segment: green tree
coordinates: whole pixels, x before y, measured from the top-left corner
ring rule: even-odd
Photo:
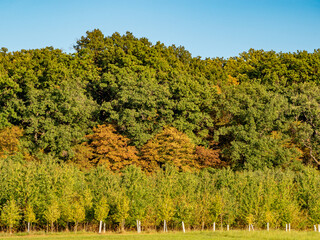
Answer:
[[[125,195],[128,197],[130,209],[129,210],[129,215],[126,220],[126,224],[132,227],[136,226],[136,220],[140,220],[145,224],[145,220],[148,216],[147,212],[147,208],[148,204],[153,202],[152,187],[154,183],[139,167],[132,165],[125,168],[122,172],[121,182],[120,184],[121,188],[125,189]]]
[[[31,224],[36,222],[36,216],[34,212],[33,208],[29,203],[26,207],[25,212],[25,217],[24,215],[25,221],[26,221],[28,225],[28,230],[26,231],[30,232]]]
[[[1,214],[1,220],[3,224],[9,227],[9,231],[11,235],[12,232],[12,228],[18,224],[21,218],[20,211],[19,207],[17,205],[15,200],[10,200],[3,206]]]
[[[288,97],[290,104],[290,117],[294,120],[291,125],[291,131],[294,142],[301,150],[303,154],[303,159],[305,163],[311,164],[320,167],[320,160],[319,162],[320,154],[319,150],[320,142],[320,136],[318,131],[320,124],[319,118],[320,112],[318,106],[320,102],[319,94],[320,92],[320,88],[313,83],[304,83],[293,85],[291,90],[287,92]]]
[[[71,210],[72,214],[72,220],[73,220],[75,224],[74,231],[77,232],[78,226],[78,224],[84,220],[85,218],[85,208],[79,201],[75,201],[72,206]]]
[[[115,201],[116,210],[115,214],[113,216],[114,220],[119,223],[120,230],[122,233],[125,229],[125,221],[129,216],[129,212],[130,208],[129,203],[130,203],[128,198],[126,195],[122,194],[120,194],[120,195],[116,197],[116,203]]]
[[[51,228],[51,232],[53,232],[54,228],[54,222],[56,222],[60,217],[61,212],[60,211],[58,202],[55,200],[54,200],[49,204],[44,212],[44,217],[48,224],[50,223]]]
[[[99,233],[101,233],[102,223],[107,217],[109,212],[109,205],[108,205],[106,197],[103,196],[96,204],[94,208],[94,216],[97,221],[99,221]]]
[[[289,133],[289,122],[285,114],[289,111],[288,101],[282,95],[269,91],[261,85],[257,84],[243,84],[239,86],[232,87],[226,91],[224,96],[221,96],[219,109],[221,109],[218,115],[217,124],[219,127],[214,136],[221,146],[223,155],[235,169],[259,169],[276,167],[277,166],[295,164],[300,154],[292,143]]]
[[[69,159],[73,154],[71,148],[75,144],[80,142],[87,131],[93,125],[91,122],[93,113],[96,109],[96,105],[86,93],[86,85],[89,78],[94,77],[85,59],[81,59],[75,56],[63,53],[61,50],[50,48],[39,49],[17,52],[8,54],[4,66],[8,85],[3,86],[5,102],[1,103],[1,115],[5,116],[11,124],[23,127],[24,131],[24,142],[31,152],[36,152],[40,150],[57,154],[60,158]]]

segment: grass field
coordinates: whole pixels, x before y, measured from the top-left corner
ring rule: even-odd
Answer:
[[[259,240],[276,240],[280,239],[291,240],[301,239],[302,240],[307,239],[313,240],[320,239],[320,233],[316,232],[302,232],[294,231],[290,232],[278,231],[272,231],[268,232],[264,231],[257,231],[251,232],[234,230],[227,232],[228,231],[220,232],[221,231],[213,232],[206,231],[202,232],[188,232],[184,234],[180,232],[164,233],[146,233],[136,234],[132,233],[116,234],[115,233],[109,234],[101,234],[101,235],[90,233],[62,233],[42,235],[27,235],[19,236],[15,235],[9,236],[0,235],[0,240],[28,240],[32,239],[41,240],[69,240],[67,239],[76,240],[104,240],[102,239],[111,240],[209,240],[216,240],[220,239],[225,240],[233,240],[237,239],[242,240],[246,239]]]

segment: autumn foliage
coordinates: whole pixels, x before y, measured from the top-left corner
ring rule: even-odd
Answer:
[[[23,134],[21,129],[19,127],[15,126],[11,127],[8,127],[1,130],[0,131],[0,157],[9,154],[9,155],[14,153],[17,152],[20,144],[19,139]]]
[[[129,139],[116,133],[116,129],[111,125],[99,125],[93,129],[94,133],[86,136],[86,138],[90,141],[89,145],[92,151],[93,155],[93,162],[98,165],[103,165],[112,170],[117,170],[121,169],[126,166],[132,164],[137,163],[138,159],[137,155],[137,151],[135,147],[129,145]]]
[[[225,165],[224,162],[221,161],[219,157],[219,154],[220,150],[218,149],[213,149],[207,148],[203,146],[197,146],[195,150],[196,157],[200,168],[213,167],[220,167]]]
[[[155,137],[150,140],[143,146],[141,150],[142,157],[142,164],[144,168],[150,171],[153,171],[157,168],[162,166],[167,163],[169,163],[184,171],[190,170],[198,167],[195,154],[194,155],[195,145],[191,141],[186,134],[183,133],[172,127],[166,127],[159,133]]]
[[[73,149],[74,153],[74,157],[69,161],[76,165],[82,169],[87,169],[91,168],[94,164],[93,160],[92,162],[93,156],[92,148],[87,144],[89,143],[85,142],[84,143],[76,145]]]

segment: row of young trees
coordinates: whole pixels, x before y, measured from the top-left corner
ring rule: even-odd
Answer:
[[[219,160],[222,165],[228,165],[235,169],[260,169],[280,166],[293,167],[301,162],[318,166],[320,157],[319,118],[320,90],[319,86],[320,50],[315,50],[312,54],[302,50],[295,53],[276,53],[272,51],[250,50],[230,59],[192,57],[190,53],[182,47],[166,46],[159,42],[153,44],[145,38],[136,38],[129,32],[124,35],[116,33],[106,38],[99,29],[88,32],[75,43],[75,54],[68,54],[51,47],[40,49],[9,52],[4,47],[0,51],[0,130],[5,131],[15,126],[22,130],[21,143],[27,153],[34,156],[42,152],[56,156],[61,162],[72,160],[78,151],[86,152],[82,145],[84,141],[98,152],[99,145],[94,146],[94,128],[99,129],[98,125],[114,126],[116,133],[128,139],[127,156],[134,154],[133,146],[139,153],[147,151],[147,146],[151,147],[153,139],[157,139],[163,144],[170,144],[158,137],[162,131],[177,131],[186,135],[201,153],[209,152],[217,160],[215,152],[220,151]],[[146,159],[144,168],[154,169],[156,161],[164,161],[160,159]],[[85,164],[93,159],[88,151],[80,160]],[[93,160],[107,162],[100,156]],[[181,161],[181,169],[189,169]],[[119,168],[115,162],[110,168]],[[204,165],[208,158],[200,160]],[[127,165],[129,161],[123,160],[123,165]],[[198,165],[197,161],[189,165]]]
[[[268,222],[272,228],[282,228],[289,222],[294,229],[307,229],[320,222],[319,188],[320,176],[317,171],[311,168],[303,167],[299,172],[278,170],[252,171],[235,172],[229,169],[220,170],[206,169],[196,173],[182,172],[169,165],[151,175],[144,173],[139,167],[131,166],[125,168],[120,175],[100,166],[84,173],[71,164],[59,164],[48,158],[43,162],[27,162],[19,156],[12,156],[0,161],[0,200],[1,228],[10,231],[45,230],[54,231],[83,229],[97,231],[102,222],[106,223],[107,229],[112,230],[136,229],[136,219],[141,221],[143,229],[161,229],[165,219],[170,229],[181,229],[182,220],[187,229],[201,229],[212,228],[213,221],[224,229],[228,225],[233,228],[245,228],[251,223],[257,228],[265,229]]]

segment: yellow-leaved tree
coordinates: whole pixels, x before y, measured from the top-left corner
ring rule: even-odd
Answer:
[[[195,146],[187,135],[179,131],[173,127],[166,127],[159,133],[153,138],[148,141],[141,149],[142,159],[141,163],[143,167],[147,170],[151,172],[164,165],[168,163],[172,164],[178,168],[183,171],[189,171],[195,168],[199,167],[196,160],[195,151]]]
[[[22,129],[16,126],[12,126],[14,127],[8,127],[0,130],[0,158],[6,156],[6,155],[10,155],[16,153],[19,149],[19,139],[22,135]]]

